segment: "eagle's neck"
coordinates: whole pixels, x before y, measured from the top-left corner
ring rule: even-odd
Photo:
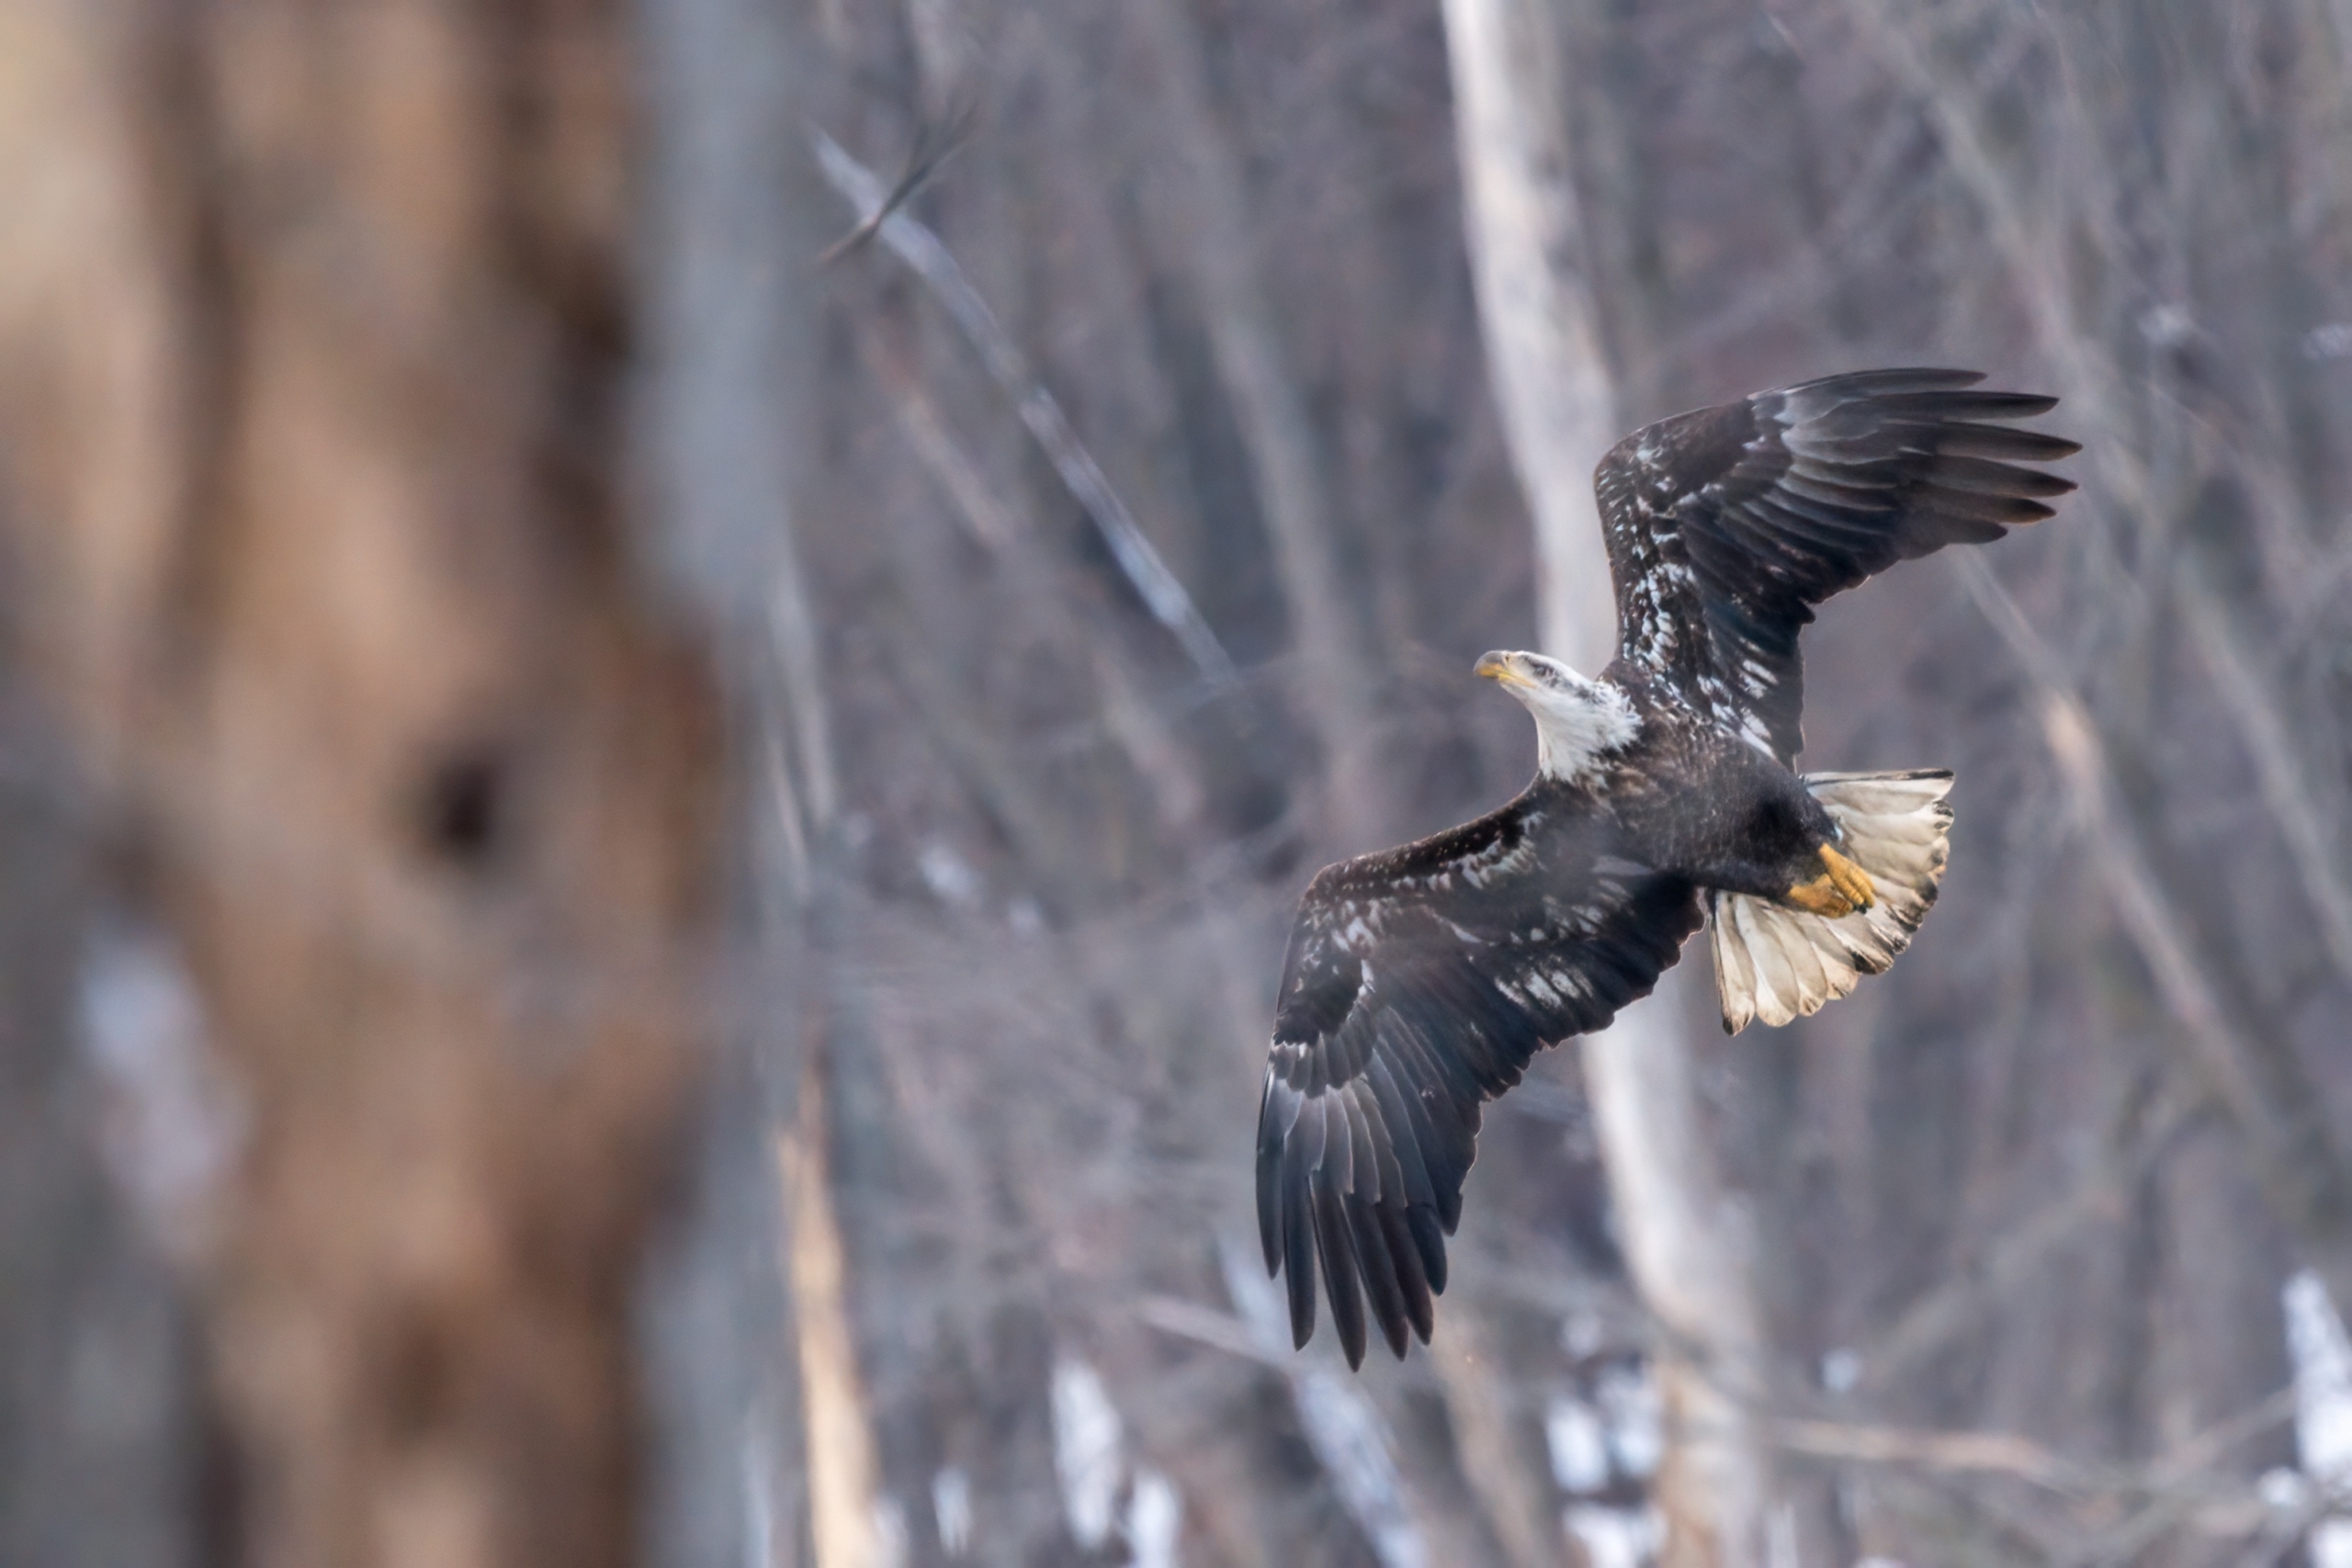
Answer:
[[[1578,681],[1572,689],[1543,692],[1540,699],[1527,703],[1538,728],[1538,768],[1544,777],[1568,783],[1583,783],[1594,773],[1600,760],[1628,746],[1641,728],[1639,716],[1628,694],[1606,679],[1599,681]]]

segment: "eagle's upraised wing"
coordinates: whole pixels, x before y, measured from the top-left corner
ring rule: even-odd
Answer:
[[[1889,369],[1829,377],[1661,421],[1620,442],[1595,476],[1626,658],[1652,668],[1724,728],[1748,735],[1789,764],[1801,748],[1802,669],[1797,639],[1815,605],[1893,564],[1957,543],[1980,543],[2052,514],[2043,501],[2075,489],[2071,480],[2018,464],[2054,460],[2078,450],[2077,443],[1991,423],[2034,417],[2055,405],[2053,397],[1970,390],[1981,374],[1944,369]]]
[[[1366,1308],[1399,1357],[1408,1325],[1427,1341],[1433,1295],[1445,1285],[1444,1236],[1454,1230],[1484,1103],[1512,1087],[1540,1047],[1602,1026],[1626,1003],[1647,993],[1702,918],[1692,885],[1619,858],[1589,795],[1542,781],[1503,809],[1419,843],[1325,868],[1303,895],[1283,979],[1259,1126],[1256,1197],[1268,1270],[1286,1273],[1294,1337],[1303,1347],[1314,1328],[1317,1259],[1347,1359],[1359,1365],[1366,1345]]]

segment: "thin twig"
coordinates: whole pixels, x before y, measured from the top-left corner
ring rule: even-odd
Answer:
[[[1938,1432],[1809,1419],[1782,1418],[1764,1424],[1765,1436],[1781,1449],[1816,1457],[1877,1464],[1897,1464],[1935,1471],[2007,1475],[2052,1492],[2077,1495],[2107,1489],[2111,1478],[2062,1458],[2036,1442],[2011,1434]]]
[[[919,125],[904,173],[871,212],[844,235],[820,254],[816,265],[820,269],[831,265],[874,238],[885,221],[913,197],[970,139],[976,111],[967,104],[943,121],[924,120]]]

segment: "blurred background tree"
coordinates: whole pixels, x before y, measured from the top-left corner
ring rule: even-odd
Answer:
[[[183,1252],[205,1442],[201,1524],[220,1556],[255,1562],[605,1563],[631,1560],[640,1449],[629,1301],[686,1084],[720,795],[716,696],[701,659],[645,588],[625,518],[626,394],[637,310],[624,286],[634,131],[623,15],[607,6],[316,7],[269,4],[182,7],[12,6],[6,308],[9,601],[17,676],[54,717],[89,886],[62,897],[28,878],[8,893],[54,904],[34,931],[96,903],[156,933],[128,939],[85,921],[82,984],[101,1010],[124,985],[190,986],[202,1022],[173,1045],[122,1044],[123,1093],[170,1093],[156,1078],[217,1074],[232,1110]],[[112,1511],[103,1489],[22,1493],[23,1561],[101,1560],[74,1531]],[[41,984],[73,989],[73,942]]]
[[[6,1],[0,6],[0,1559],[47,1563],[1711,1563],[2342,1562],[2343,1303],[2352,1289],[2352,16],[2339,0],[2039,6],[1872,0],[1001,5],[990,0]],[[2054,522],[1997,549],[1907,569],[1826,612],[1810,637],[1810,767],[1954,766],[1957,850],[1940,908],[1894,974],[1798,1027],[1720,1037],[1697,966],[1606,1038],[1551,1055],[1489,1122],[1434,1347],[1353,1379],[1285,1344],[1248,1238],[1248,1141],[1288,906],[1317,864],[1458,821],[1515,791],[1532,766],[1524,716],[1466,676],[1487,647],[1602,645],[1581,478],[1610,437],[1665,412],[1836,369],[1924,361],[2058,394],[2084,488]],[[1629,1179],[1628,1116],[1680,1153]],[[1677,1493],[1676,1468],[1730,1462],[1741,1482]]]

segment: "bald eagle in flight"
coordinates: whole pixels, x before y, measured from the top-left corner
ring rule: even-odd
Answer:
[[[1362,1363],[1370,1319],[1401,1358],[1408,1326],[1427,1342],[1484,1104],[1511,1088],[1539,1048],[1600,1027],[1655,984],[1702,922],[1708,923],[1725,1030],[1808,1015],[1892,964],[1933,902],[1947,854],[1949,771],[1799,774],[1802,631],[1817,604],[1894,564],[2046,518],[2072,482],[2030,466],[2076,452],[2076,443],[2005,425],[2051,410],[2053,398],[1974,389],[1978,373],[1892,368],[1826,378],[1658,422],[1618,444],[1595,479],[1619,617],[1619,655],[1593,679],[1538,653],[1490,652],[1476,667],[1528,706],[1538,728],[1538,776],[1501,809],[1425,840],[1326,867],[1303,894],[1281,983],[1257,1139],[1257,1214],[1269,1273],[1284,1274],[1295,1344],[1314,1330],[1318,1270],[1351,1366]]]

